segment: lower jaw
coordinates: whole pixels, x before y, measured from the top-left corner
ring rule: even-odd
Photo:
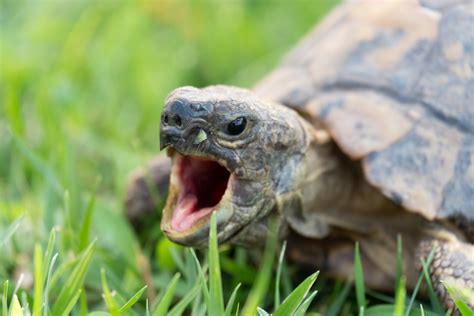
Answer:
[[[218,209],[210,213],[194,224],[190,228],[183,231],[177,231],[172,228],[172,222],[170,219],[171,215],[166,216],[166,208],[163,214],[161,225],[162,230],[169,239],[184,246],[203,247],[207,245],[210,228],[210,219],[213,212],[216,212],[217,218],[217,226],[218,232],[224,231],[223,227],[229,220],[233,214],[232,210],[226,208],[222,209]]]
[[[229,199],[230,191],[223,197],[217,206],[199,210],[195,213],[204,212],[205,214],[183,230],[175,229],[176,225],[172,220],[177,220],[175,214],[174,214],[179,194],[179,189],[171,182],[168,197],[163,213],[161,224],[161,228],[165,235],[171,240],[182,245],[199,247],[207,245],[211,217],[213,212],[215,212],[217,216],[217,221],[218,231],[227,223],[234,213],[233,205]]]

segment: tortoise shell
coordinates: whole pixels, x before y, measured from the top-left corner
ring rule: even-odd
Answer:
[[[254,89],[258,94],[292,107],[316,124],[323,124],[343,152],[354,160],[360,160],[367,180],[385,195],[408,210],[419,213],[429,219],[437,219],[460,215],[472,220],[474,215],[474,3],[470,1],[404,1],[385,1],[349,2],[339,7],[298,45],[271,74],[262,80]]]

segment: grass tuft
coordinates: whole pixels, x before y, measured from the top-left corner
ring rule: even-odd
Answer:
[[[307,295],[310,289],[316,280],[320,272],[316,272],[307,278],[289,295],[275,311],[273,315],[276,316],[280,316],[293,315],[298,309],[303,302]],[[310,296],[314,297],[316,295],[316,291]]]
[[[74,267],[71,273],[65,282],[68,286],[62,288],[53,306],[52,311],[52,315],[61,315],[68,314],[72,309],[76,303],[80,296],[81,290],[83,286],[85,275],[89,267],[95,248],[95,242],[92,242],[85,250],[80,257],[77,263]],[[40,295],[35,297],[41,297]],[[35,303],[39,300],[35,300]]]
[[[250,315],[254,313],[257,307],[261,305],[267,293],[272,275],[273,266],[278,240],[276,224],[276,221],[269,220],[269,224],[265,249],[261,265],[255,281],[253,284],[242,311],[242,315]]]
[[[181,275],[180,273],[176,273],[170,282],[158,303],[155,309],[152,314],[154,316],[165,316],[167,313],[173,299],[177,285]]]
[[[335,316],[340,315],[341,309],[342,311],[343,306],[346,302],[352,286],[352,282],[348,281],[347,281],[342,289],[343,290],[340,290],[338,295],[334,301],[329,307],[327,311],[326,316]]]
[[[166,315],[169,316],[177,316],[182,315],[185,310],[192,301],[200,294],[201,286],[201,280],[198,280],[192,290],[187,293]]]

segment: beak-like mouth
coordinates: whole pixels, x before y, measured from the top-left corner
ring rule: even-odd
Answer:
[[[231,186],[233,177],[230,171],[215,160],[200,157],[183,155],[170,148],[168,154],[172,157],[173,163],[170,180],[170,188],[166,205],[163,211],[162,229],[169,238],[179,243],[188,244],[194,244],[207,237],[210,217],[213,211],[217,211],[218,222],[223,222],[230,218],[233,212],[231,200],[232,191]]]

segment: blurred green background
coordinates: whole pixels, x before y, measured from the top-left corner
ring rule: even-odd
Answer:
[[[26,274],[22,285],[29,289],[34,243],[41,243],[45,249],[49,233],[56,226],[60,263],[70,260],[86,246],[80,234],[91,197],[96,198],[88,241],[97,238],[97,250],[87,277],[89,304],[100,304],[99,267],[106,267],[111,286],[127,298],[144,284],[140,262],[146,261],[153,273],[153,281],[157,290],[166,285],[175,270],[175,263],[170,259],[172,246],[156,233],[153,242],[140,245],[122,213],[123,193],[128,173],[136,167],[144,164],[158,152],[159,117],[165,96],[174,88],[185,85],[202,86],[221,83],[250,87],[276,65],[286,51],[298,41],[334,4],[332,0],[268,1],[115,1],[44,1],[2,0],[0,14],[0,234],[4,237],[12,231],[13,222],[20,218],[18,227],[11,238],[0,246],[0,281],[7,279],[14,281],[22,273]],[[251,267],[243,272],[224,259],[223,269],[231,274],[236,271],[234,283],[246,278],[248,285],[252,280]]]

